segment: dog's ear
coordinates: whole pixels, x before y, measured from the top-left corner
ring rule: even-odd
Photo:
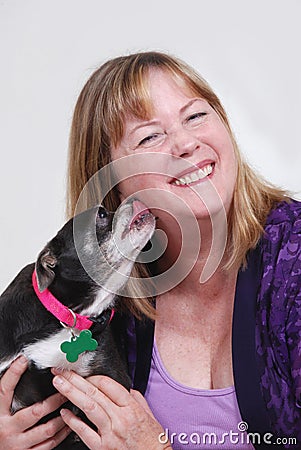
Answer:
[[[45,247],[39,255],[35,266],[38,286],[40,292],[43,292],[51,284],[55,277],[55,274],[53,270],[57,263],[57,259],[49,247]]]

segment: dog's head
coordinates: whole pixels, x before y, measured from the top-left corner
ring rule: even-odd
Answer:
[[[86,296],[104,289],[109,292],[116,291],[124,285],[132,269],[135,260],[154,232],[155,226],[155,218],[145,206],[139,200],[131,200],[122,204],[114,214],[100,206],[89,209],[69,220],[57,234],[45,247],[39,255],[36,264],[36,270],[38,286],[41,292],[48,288],[66,304],[70,307],[75,307],[78,300],[82,295]],[[69,297],[73,291],[73,298]]]

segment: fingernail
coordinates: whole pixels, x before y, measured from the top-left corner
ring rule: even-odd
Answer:
[[[60,413],[62,417],[66,416],[67,412],[67,410],[66,409],[62,409],[61,408]]]
[[[63,378],[59,376],[55,376],[53,380],[53,384],[57,386],[59,386],[63,385],[64,381],[64,379]]]
[[[20,364],[24,365],[28,363],[26,362],[28,362],[26,357],[23,355],[21,355],[18,360],[20,363]]]

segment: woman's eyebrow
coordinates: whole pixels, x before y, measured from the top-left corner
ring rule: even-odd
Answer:
[[[194,98],[192,99],[180,109],[180,113],[183,113],[184,112],[191,106],[196,102],[200,102],[204,103],[206,101],[201,98]]]
[[[129,133],[129,135],[131,135],[136,131],[141,128],[151,126],[160,124],[158,120],[151,120],[149,121],[142,122],[135,126]]]

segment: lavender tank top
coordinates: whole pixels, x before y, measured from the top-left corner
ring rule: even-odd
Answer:
[[[179,383],[168,374],[163,365],[155,342],[154,341],[150,373],[145,397],[154,415],[165,430],[165,435],[160,435],[159,440],[163,443],[167,442],[166,435],[170,440],[173,450],[221,449],[225,450],[254,449],[253,445],[248,440],[246,430],[247,425],[242,421],[238,406],[234,387],[210,390],[190,388]]]

